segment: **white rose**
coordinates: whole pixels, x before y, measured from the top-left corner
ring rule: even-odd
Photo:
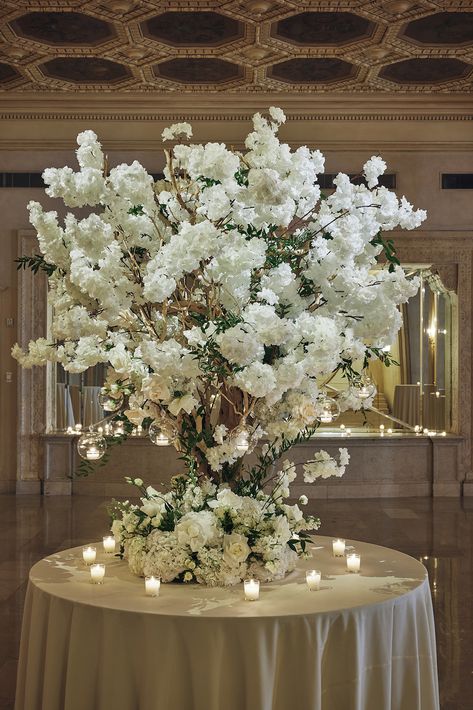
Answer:
[[[299,498],[299,503],[304,506],[308,504],[308,500],[307,496],[303,495],[302,494]]]
[[[201,511],[199,512],[190,512],[183,516],[177,525],[175,530],[180,545],[188,545],[194,553],[207,544],[212,543],[216,536],[217,532],[215,524],[215,516],[209,511]]]
[[[224,536],[224,552],[223,556],[225,561],[231,566],[238,565],[246,560],[251,551],[245,536],[237,533],[232,533],[232,534]]]
[[[141,507],[141,511],[151,518],[153,518],[157,515],[162,512],[162,503],[159,501],[147,500]]]

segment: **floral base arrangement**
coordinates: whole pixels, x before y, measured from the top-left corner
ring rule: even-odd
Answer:
[[[139,489],[142,500],[137,504],[115,502],[111,509],[113,520],[112,531],[133,574],[143,576],[157,576],[164,582],[196,582],[211,586],[228,586],[237,584],[247,577],[265,582],[280,579],[295,568],[298,557],[306,555],[308,532],[320,528],[320,519],[304,515],[299,505],[307,505],[307,496],[301,496],[298,504],[284,503],[290,494],[290,485],[296,477],[296,466],[287,459],[268,483],[269,491],[251,491],[250,487],[241,486],[241,495],[232,491],[227,484],[217,485],[207,478],[200,480],[193,469],[186,475],[173,477],[169,491],[162,493],[151,487],[145,487],[142,480],[127,478],[128,482]],[[319,452],[313,461],[304,464],[304,480],[312,483],[317,477],[342,476],[350,457],[345,449],[341,449],[338,462],[326,452]]]
[[[60,199],[69,210],[63,220],[56,211],[45,211],[39,202],[29,202],[30,220],[37,231],[40,254],[19,258],[19,267],[47,272],[52,323],[47,337],[14,346],[12,353],[24,368],[58,362],[67,372],[80,373],[102,362],[110,367],[98,402],[108,414],[80,436],[77,447],[88,474],[110,446],[140,428],[156,446],[174,445],[189,472],[174,478],[168,491],[158,492],[136,480],[142,503],[115,505],[114,531],[134,573],[159,575],[164,581],[178,580],[231,585],[250,575],[262,580],[278,579],[294,567],[298,555],[304,554],[308,530],[319,527],[316,518],[304,518],[299,506],[285,503],[296,471],[291,462],[277,463],[292,446],[310,438],[320,424],[331,424],[342,410],[370,407],[376,390],[368,378],[370,360],[392,365],[389,349],[402,323],[399,306],[417,292],[418,281],[401,269],[392,240],[383,236],[384,231],[417,228],[427,216],[378,182],[387,165],[378,155],[367,160],[357,181],[339,172],[330,195],[322,192],[317,178],[324,170],[324,155],[303,145],[294,150],[277,136],[286,117],[281,109],[271,106],[267,117],[256,113],[242,152],[219,143],[193,144],[191,125],[182,122],[162,131],[165,158],[164,179],[156,181],[137,161],[110,167],[95,132],[88,130],[78,135],[78,172],[69,167],[45,169],[43,176],[49,198]],[[338,461],[322,450],[303,466],[305,480],[343,474],[349,455],[342,449]],[[338,391],[330,385],[336,372],[346,380],[346,388]],[[109,419],[115,420],[114,434],[109,436]]]

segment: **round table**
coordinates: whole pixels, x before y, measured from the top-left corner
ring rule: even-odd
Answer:
[[[439,710],[434,623],[427,573],[421,562],[396,551],[367,543],[347,541],[347,547],[361,554],[361,573],[348,573],[344,558],[333,558],[331,539],[317,536],[311,549],[314,558],[300,561],[297,569],[282,581],[262,585],[259,601],[245,602],[242,587],[210,588],[194,585],[162,584],[159,598],[145,597],[143,580],[132,576],[125,562],[99,552],[97,561],[107,563],[104,585],[92,585],[79,548],[64,551],[41,560],[31,569],[23,622],[15,710]],[[308,591],[304,572],[311,567],[322,570],[320,591]]]

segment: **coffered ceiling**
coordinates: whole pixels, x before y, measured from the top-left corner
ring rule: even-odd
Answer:
[[[202,93],[356,93],[366,94],[411,93],[420,94],[445,93],[469,94],[473,84],[473,1],[448,2],[425,0],[404,1],[338,0],[222,0],[143,0],[0,0],[0,92],[49,92]]]

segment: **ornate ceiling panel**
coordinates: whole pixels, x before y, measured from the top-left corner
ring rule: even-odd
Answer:
[[[309,92],[314,93],[470,93],[473,86],[473,0],[446,2],[439,0],[193,0],[1,0],[0,5],[0,92],[70,92],[217,93]]]

